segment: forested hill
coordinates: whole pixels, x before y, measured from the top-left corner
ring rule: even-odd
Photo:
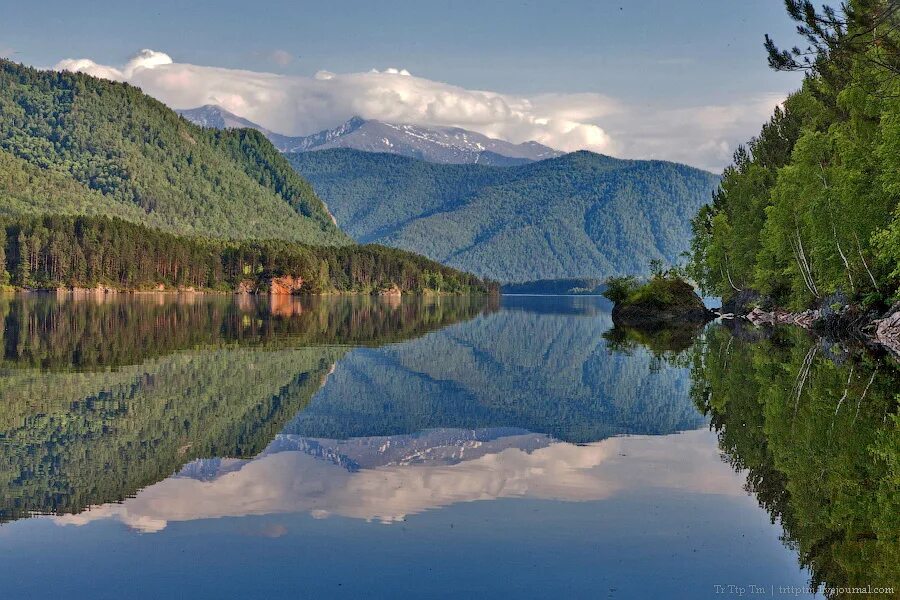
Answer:
[[[900,35],[900,13],[896,2],[849,2],[838,11],[817,13],[812,4],[790,1],[788,5],[790,16],[809,32],[810,54],[779,49],[774,41],[767,40],[770,66],[780,70],[803,70],[809,72],[802,88],[790,97],[752,141],[738,150],[712,203],[700,210],[695,222],[691,273],[709,294],[727,297],[756,291],[776,304],[800,307],[816,304],[824,307],[855,300],[878,309],[895,301],[900,280]]]
[[[288,155],[292,165],[304,176],[327,203],[342,228],[360,242],[374,242],[418,252],[443,263],[502,281],[525,281],[550,278],[597,277],[645,272],[651,259],[672,263],[688,248],[691,216],[709,199],[719,180],[716,175],[683,165],[665,162],[621,160],[588,152],[579,152],[522,166],[508,167],[434,164],[398,156],[339,149]]]
[[[323,203],[260,132],[248,130],[216,131],[195,126],[135,87],[79,74],[41,71],[0,59],[0,216],[11,217],[33,214],[111,216],[177,234],[232,239],[278,239],[325,245],[349,243],[347,237],[335,226]]]

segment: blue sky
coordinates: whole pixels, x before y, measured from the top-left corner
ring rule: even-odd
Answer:
[[[309,2],[265,1],[179,2],[160,0],[150,2],[72,1],[5,2],[0,28],[0,52],[20,62],[50,68],[65,58],[88,58],[99,64],[120,67],[144,47],[169,55],[174,63],[272,72],[291,77],[310,77],[323,70],[342,75],[392,67],[406,69],[416,77],[469,90],[486,90],[519,98],[553,95],[597,94],[632,112],[632,122],[660,112],[704,106],[738,107],[761,98],[782,97],[800,84],[798,75],[771,72],[767,67],[761,39],[766,32],[791,45],[797,41],[781,0],[660,1],[656,0],[607,1],[561,0],[557,2],[492,0],[443,2],[394,0]],[[624,117],[603,120],[594,113],[582,121],[596,123],[618,140],[621,155],[642,151],[666,159],[680,144],[650,144],[624,150],[630,138],[648,134],[634,129]],[[341,115],[328,113],[320,120],[283,114],[281,130],[291,133],[339,120]],[[754,112],[753,120],[724,135],[748,137],[757,130],[762,118]],[[526,129],[481,128],[511,138],[531,133]],[[711,156],[692,161],[712,168],[717,159]],[[160,96],[149,82],[143,81],[146,92]]]

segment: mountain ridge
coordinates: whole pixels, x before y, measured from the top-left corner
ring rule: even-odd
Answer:
[[[625,160],[583,151],[523,165],[498,168],[475,164],[437,164],[405,157],[343,149],[287,154],[289,161],[329,205],[341,227],[357,240],[415,251],[443,263],[503,282],[585,277],[602,279],[609,276],[647,273],[651,259],[674,265],[688,248],[691,216],[708,200],[719,181],[719,176],[693,167],[662,161]]]
[[[195,124],[216,129],[243,128],[256,129],[265,135],[279,151],[287,153],[324,150],[336,148],[348,148],[370,152],[384,152],[438,163],[455,164],[475,163],[496,166],[512,166],[557,157],[563,153],[533,141],[516,144],[457,127],[428,127],[411,124],[396,124],[355,116],[336,127],[305,136],[289,136],[272,131],[219,106],[210,104],[191,109],[177,109],[178,113]]]

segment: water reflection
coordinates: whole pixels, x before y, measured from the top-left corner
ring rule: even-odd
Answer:
[[[36,294],[0,296],[0,318],[3,324],[3,367],[75,370],[86,370],[135,364],[151,357],[164,356],[176,351],[206,346],[220,346],[229,342],[244,345],[280,343],[288,346],[320,344],[376,345],[407,339],[496,308],[496,299],[480,297],[445,297],[384,299],[367,296],[321,297],[178,294],[61,294]]]
[[[747,475],[747,489],[784,529],[784,542],[799,552],[800,563],[811,570],[814,585],[836,587],[897,584],[900,579],[900,421],[898,414],[898,365],[860,348],[850,348],[814,338],[799,329],[784,328],[762,336],[760,330],[714,327],[707,331],[703,344],[697,347],[692,373],[694,383],[692,393],[698,407],[710,416],[721,446],[733,468]]]
[[[640,350],[627,354],[612,351],[604,335],[612,325],[609,313],[573,315],[505,309],[401,344],[370,350],[356,350],[341,360],[329,382],[284,431],[308,437],[343,438],[409,434],[429,428],[455,428],[516,427],[571,442],[586,443],[621,434],[666,434],[700,427],[704,421],[690,401],[688,365],[659,365],[650,352]]]
[[[61,299],[45,296],[5,298],[0,308],[5,318],[4,353],[0,393],[0,522],[44,512],[77,512],[90,505],[122,499],[166,477],[192,459],[203,457],[251,457],[261,452],[286,423],[305,406],[352,343],[373,344],[396,341],[483,311],[486,304],[475,299],[444,299],[387,304],[372,299],[292,300],[291,317],[283,317],[285,306],[245,297],[162,297]]]
[[[76,515],[57,517],[59,524],[83,525],[96,520],[114,518],[143,533],[163,530],[169,522],[231,516],[308,512],[320,519],[333,515],[392,523],[423,511],[457,503],[512,498],[550,499],[571,502],[594,501],[637,489],[653,488],[735,496],[744,495],[741,485],[708,442],[706,431],[695,431],[674,436],[613,438],[587,445],[564,444],[544,435],[525,432],[480,430],[435,430],[415,435],[341,440],[320,440],[280,434],[260,456],[249,461],[230,460],[194,461],[175,476],[145,489],[123,503],[100,506]]]
[[[195,533],[214,562],[240,555],[246,539],[204,538],[209,518],[225,530],[229,518],[333,517],[316,523],[348,532],[346,522],[404,522],[390,532],[477,504],[485,518],[476,525],[482,542],[507,541],[510,553],[536,535],[529,551],[562,570],[580,563],[578,590],[594,589],[597,573],[618,572],[623,554],[603,547],[608,512],[621,501],[619,517],[634,525],[620,538],[661,554],[647,564],[635,550],[635,574],[673,570],[675,551],[697,558],[683,540],[695,533],[705,556],[688,567],[711,580],[729,572],[780,573],[826,585],[893,584],[900,561],[900,448],[896,364],[863,350],[824,342],[797,330],[730,330],[715,323],[704,329],[640,331],[613,328],[609,314],[595,298],[514,300],[499,307],[484,299],[440,298],[384,302],[369,298],[259,300],[248,297],[101,297],[86,301],[33,296],[0,299],[4,327],[0,396],[0,521],[22,521],[0,527],[0,535],[19,530],[18,545],[54,520],[48,550],[58,536],[101,535],[118,544],[136,529],[161,544],[177,525]],[[765,544],[769,529],[755,530],[755,542],[746,546],[755,514],[778,525],[789,561]],[[542,518],[506,515],[511,503],[539,502],[548,507]],[[464,565],[484,583],[497,574],[478,562]],[[593,551],[611,553],[605,571],[586,561]],[[449,538],[423,536],[416,548],[439,549]],[[356,530],[362,548],[385,540]],[[266,535],[286,535],[287,527],[271,522]],[[569,545],[558,544],[557,525],[569,532]],[[687,587],[681,597],[712,596]],[[102,524],[119,522],[131,528],[102,529]],[[328,568],[310,557],[312,571]],[[38,513],[52,513],[48,518],[22,520]]]

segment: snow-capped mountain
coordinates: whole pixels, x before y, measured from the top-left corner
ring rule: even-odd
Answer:
[[[191,109],[176,109],[176,112],[181,115],[189,121],[199,126],[218,129],[235,128],[250,128],[258,130],[267,135],[267,136],[274,133],[251,121],[247,120],[216,105],[205,105],[200,107]]]
[[[354,117],[337,127],[306,136],[288,136],[276,133],[213,104],[197,108],[177,111],[185,118],[201,126],[217,128],[254,128],[265,134],[281,152],[302,152],[335,148],[349,148],[369,152],[382,152],[401,155],[437,163],[475,163],[503,166],[522,164],[560,156],[564,154],[534,141],[515,144],[456,127],[427,127],[409,124],[396,124]]]

